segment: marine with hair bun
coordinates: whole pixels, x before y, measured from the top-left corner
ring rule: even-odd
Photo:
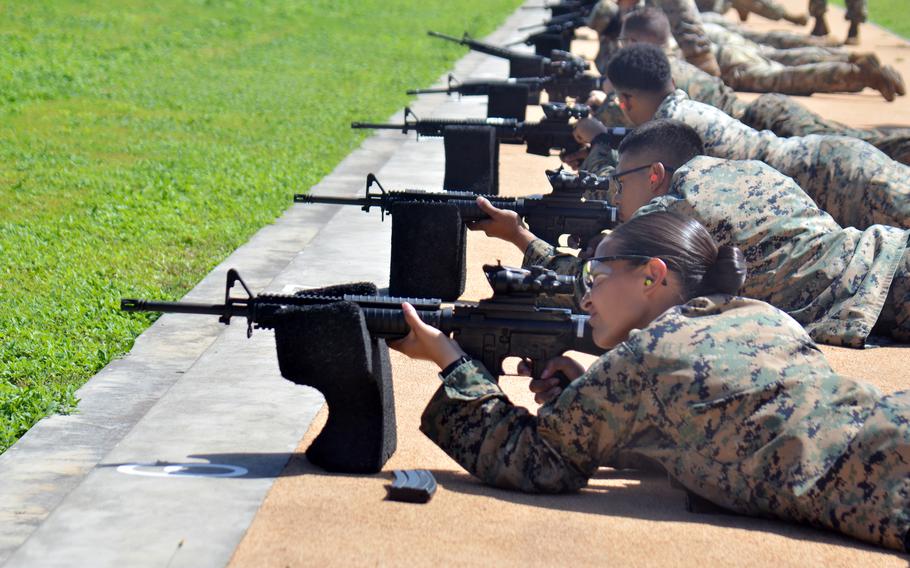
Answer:
[[[621,455],[639,456],[657,463],[691,493],[736,513],[777,518],[814,525],[892,549],[906,550],[910,516],[910,392],[883,397],[875,388],[837,375],[799,324],[783,312],[763,302],[734,296],[745,275],[743,254],[734,246],[718,247],[699,222],[666,211],[639,216],[623,224],[602,241],[583,271],[590,289],[583,300],[597,345],[609,350],[586,370],[566,356],[552,360],[532,388],[542,405],[535,416],[511,403],[484,365],[459,355],[457,344],[409,312],[410,336],[391,346],[411,356],[434,361],[442,370],[442,383],[422,415],[421,430],[471,474],[492,485],[529,492],[560,493],[583,488],[600,466],[614,464]],[[554,386],[556,370],[572,380],[564,389]]]

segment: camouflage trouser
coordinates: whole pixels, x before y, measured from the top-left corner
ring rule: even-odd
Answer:
[[[845,19],[854,22],[865,22],[867,19],[867,4],[866,0],[845,0],[846,10]],[[813,17],[823,17],[827,10],[827,0],[809,0],[809,14]]]
[[[773,0],[731,0],[732,7],[742,14],[751,12],[768,19],[776,21],[784,18],[787,13],[785,8]]]
[[[756,43],[782,49],[798,47],[834,47],[842,44],[838,41],[830,38],[825,38],[784,31],[770,31],[766,32],[756,31],[735,23],[716,13],[701,13],[702,21],[713,23],[735,32]]]
[[[768,59],[741,46],[719,46],[716,53],[724,82],[736,91],[771,92],[795,95],[807,95],[818,92],[859,92],[869,84],[866,75],[859,66],[851,63],[833,62],[826,62],[807,65],[787,66]]]
[[[827,134],[847,136],[861,139],[877,147],[892,159],[910,165],[910,128],[890,131],[875,129],[861,129],[851,128],[835,121],[827,120],[808,109],[788,96],[773,93],[762,95],[748,105],[740,120],[746,124],[758,130],[770,130],[781,137],[804,136],[812,134]]]
[[[910,229],[910,167],[892,160],[872,145],[860,140],[842,136],[810,135],[801,137],[781,138],[767,150],[761,158],[766,163],[795,180],[820,208],[828,213],[843,227],[855,227],[861,230],[876,224]]]
[[[910,248],[908,248],[894,276],[885,305],[876,325],[875,332],[888,332],[896,340],[903,342],[910,342]]]
[[[832,62],[849,63],[850,54],[847,50],[835,48],[829,48],[813,46],[781,49],[768,46],[760,46],[760,53],[765,57],[786,66],[810,65],[815,63]]]

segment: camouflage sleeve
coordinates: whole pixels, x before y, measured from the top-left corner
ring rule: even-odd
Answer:
[[[581,377],[568,386],[555,402],[542,406],[536,418],[524,408],[512,405],[487,370],[475,361],[465,362],[447,376],[422,415],[421,430],[464,468],[488,484],[530,492],[560,492],[573,491],[583,487],[596,469],[631,432],[640,400],[641,385],[636,373],[625,369],[634,358],[621,346],[601,358]]]
[[[532,266],[541,266],[548,269],[553,270],[559,274],[570,275],[575,275],[577,269],[578,259],[573,255],[566,253],[558,253],[555,247],[546,242],[541,239],[536,239],[526,248],[522,264],[523,269]]]
[[[652,0],[652,3],[665,12],[670,23],[673,36],[685,55],[686,60],[712,75],[719,76],[720,72],[717,61],[712,53],[711,44],[704,29],[698,10],[693,0]]]
[[[619,5],[613,0],[600,0],[591,11],[588,17],[586,25],[590,28],[599,33],[603,32],[620,13]]]
[[[604,144],[593,144],[590,148],[588,155],[579,167],[579,171],[586,171],[599,176],[604,176],[612,174],[618,161],[618,155],[616,151]]]

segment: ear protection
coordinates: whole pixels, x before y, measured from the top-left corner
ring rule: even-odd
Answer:
[[[645,278],[644,283],[645,286],[650,286],[653,284],[653,280],[650,278]]]
[[[625,101],[620,100],[619,103],[619,108],[622,110],[626,110],[626,106],[624,102]]]
[[[651,182],[657,182],[658,178],[656,174],[651,174],[649,179],[650,179]]]

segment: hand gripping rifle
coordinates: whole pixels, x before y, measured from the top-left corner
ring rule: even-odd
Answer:
[[[543,240],[558,247],[561,235],[571,235],[584,244],[603,230],[613,228],[618,222],[618,210],[602,200],[584,200],[582,191],[571,188],[578,183],[568,181],[563,174],[554,172],[556,183],[563,185],[563,189],[546,195],[513,198],[494,196],[485,196],[496,208],[513,211],[524,219],[530,231]],[[463,223],[467,224],[489,218],[476,203],[477,194],[466,192],[433,192],[417,190],[386,191],[373,174],[368,174],[365,198],[349,198],[296,194],[293,199],[297,203],[309,203],[359,206],[368,213],[373,206],[379,209],[383,220],[385,215],[390,212],[393,204],[403,202],[445,203],[457,205]],[[378,187],[379,193],[370,191],[374,184]]]
[[[510,64],[510,77],[544,77],[556,74],[571,75],[582,73],[590,68],[590,64],[582,58],[567,52],[553,49],[549,57],[527,54],[475,40],[465,33],[461,39],[433,31],[428,31],[429,36],[437,37],[468,47],[472,50],[508,60]]]
[[[545,117],[542,121],[520,121],[508,118],[464,119],[419,119],[409,107],[404,109],[404,121],[399,124],[387,124],[352,122],[351,129],[375,129],[398,130],[406,134],[411,131],[415,131],[418,137],[443,137],[447,126],[489,126],[494,128],[499,142],[509,144],[526,144],[528,153],[549,157],[552,148],[568,154],[578,150],[580,146],[573,136],[574,124],[569,121],[589,116],[590,110],[586,105],[568,105],[564,103],[546,103],[541,105],[544,111]],[[613,128],[608,131],[618,144],[628,130]]]
[[[503,375],[502,362],[509,357],[520,357],[529,361],[533,377],[538,378],[547,360],[571,350],[598,355],[604,351],[593,343],[587,315],[572,314],[568,309],[539,307],[536,300],[540,295],[574,293],[574,279],[539,267],[527,270],[485,264],[484,271],[494,293],[491,298],[477,302],[458,302],[450,306],[443,306],[440,300],[367,296],[336,296],[260,294],[254,296],[235,269],[228,270],[224,304],[210,304],[121,299],[121,310],[132,312],[143,311],[211,315],[219,316],[219,322],[229,325],[233,317],[244,317],[247,321],[247,336],[251,335],[253,329],[271,329],[288,307],[322,305],[345,301],[357,304],[362,311],[370,336],[381,339],[400,339],[410,332],[401,308],[402,302],[409,302],[415,307],[421,320],[452,336],[470,356],[479,360],[494,374]],[[232,290],[238,282],[246,296],[232,297]]]

